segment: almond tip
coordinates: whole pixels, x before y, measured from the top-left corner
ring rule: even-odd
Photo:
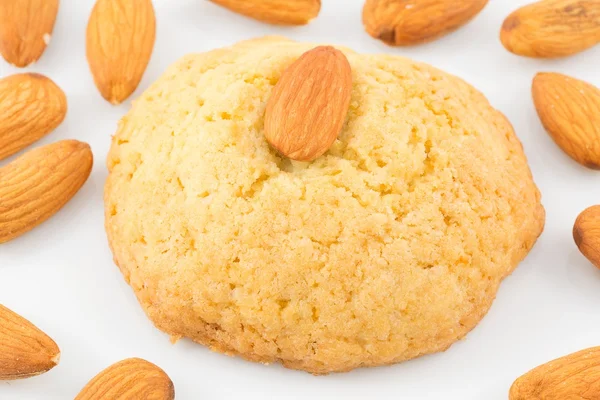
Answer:
[[[51,358],[51,360],[55,366],[59,364],[61,355],[60,350],[56,355]]]

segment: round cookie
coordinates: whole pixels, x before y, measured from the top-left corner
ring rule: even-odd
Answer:
[[[307,164],[284,159],[268,146],[263,134],[264,109],[271,92],[286,66],[315,45],[268,37],[181,59],[141,96],[120,123],[108,157],[109,176],[105,187],[106,229],[116,263],[135,292],[142,307],[157,327],[176,338],[188,337],[215,350],[261,362],[276,362],[317,374],[394,363],[447,348],[474,327],[489,309],[500,283],[527,254],[544,227],[544,211],[521,146],[509,122],[476,90],[457,78],[426,65],[396,56],[360,55],[343,48],[353,70],[353,91],[349,113],[339,138],[325,155]]]

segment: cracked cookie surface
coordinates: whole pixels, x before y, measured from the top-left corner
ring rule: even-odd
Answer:
[[[472,329],[488,310],[502,279],[525,257],[544,227],[544,211],[520,144],[506,118],[490,106],[484,96],[463,81],[424,64],[395,56],[360,55],[343,48],[353,69],[353,91],[349,113],[339,138],[325,155],[308,164],[284,159],[269,147],[262,132],[265,105],[284,68],[314,46],[269,36],[206,53],[189,55],[177,62],[135,102],[131,111],[121,120],[108,157],[109,176],[105,188],[106,229],[114,258],[148,316],[157,327],[176,338],[187,337],[219,351],[261,362],[281,362],[286,366],[318,374],[393,363],[445,349]]]

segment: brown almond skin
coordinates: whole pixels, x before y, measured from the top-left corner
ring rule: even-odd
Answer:
[[[156,28],[155,14],[151,0],[98,0],[93,9],[87,26],[86,43],[86,53],[89,65],[96,85],[102,96],[112,104],[120,104],[132,94],[138,86],[146,69],[152,54],[155,40]]]
[[[321,0],[210,0],[214,3],[222,6],[232,11],[263,22],[276,25],[305,25],[318,16],[321,6]]]
[[[541,400],[600,399],[600,347],[593,347],[557,359],[537,367],[518,378],[510,388],[509,400]]]
[[[596,205],[588,208],[578,215],[573,227],[573,237],[577,246],[583,255],[594,265],[600,269],[600,205]]]
[[[367,0],[363,9],[363,21],[366,31],[373,37],[393,46],[407,46],[420,44],[432,41],[456,30],[474,18],[487,4],[489,0],[412,0],[408,2],[404,0]]]
[[[589,83],[558,73],[538,73],[533,80],[532,91],[533,100],[538,114],[543,125],[552,138],[561,148],[567,154],[576,161],[585,166],[592,169],[600,170],[600,90]]]
[[[171,400],[175,398],[175,393],[174,386],[171,380],[165,372],[157,366],[145,360],[137,358],[130,358],[114,364],[102,371],[91,380],[81,391],[74,400],[96,400],[119,399],[140,399]]]
[[[54,341],[39,329],[27,320],[0,304],[0,380],[12,380],[26,378],[38,375],[48,371],[58,364],[60,356],[60,350]]]
[[[56,143],[40,147],[30,151],[0,169],[0,243],[4,243],[17,237],[32,229],[48,219],[63,207],[77,192],[85,182],[90,174],[93,162],[93,157],[89,145],[75,140],[65,140]]]
[[[51,37],[59,6],[59,0],[1,0],[0,5],[0,52],[7,62],[18,67],[25,67],[39,59],[45,50]]]
[[[331,46],[319,46],[305,53],[285,70],[275,86],[267,103],[265,114],[264,133],[267,140],[279,153],[293,160],[304,161],[311,161],[322,155],[328,150],[339,135],[348,112],[352,90],[352,71],[347,59],[343,53]]]
[[[0,80],[0,160],[5,158],[25,148],[56,129],[63,121],[67,112],[67,100],[63,91],[50,79],[40,74],[35,73],[14,74]]]
[[[569,56],[580,52],[600,43],[600,2],[596,0],[543,0],[525,6],[513,12],[505,20],[500,31],[500,40],[507,50],[518,55],[537,58],[552,58]]]

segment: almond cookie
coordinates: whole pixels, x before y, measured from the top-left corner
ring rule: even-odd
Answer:
[[[507,119],[490,105],[484,96],[461,80],[424,64],[396,56],[361,55],[342,48],[352,67],[353,88],[349,112],[339,137],[325,154],[310,163],[286,160],[268,145],[263,133],[265,107],[275,84],[287,66],[316,44],[305,44],[269,36],[206,53],[189,55],[178,61],[134,103],[132,110],[121,120],[108,157],[109,176],[105,188],[106,229],[114,258],[151,321],[174,338],[188,337],[217,351],[264,363],[279,362],[288,367],[319,374],[394,363],[443,350],[467,334],[488,311],[500,284],[527,254],[544,227],[544,211],[521,145]]]

